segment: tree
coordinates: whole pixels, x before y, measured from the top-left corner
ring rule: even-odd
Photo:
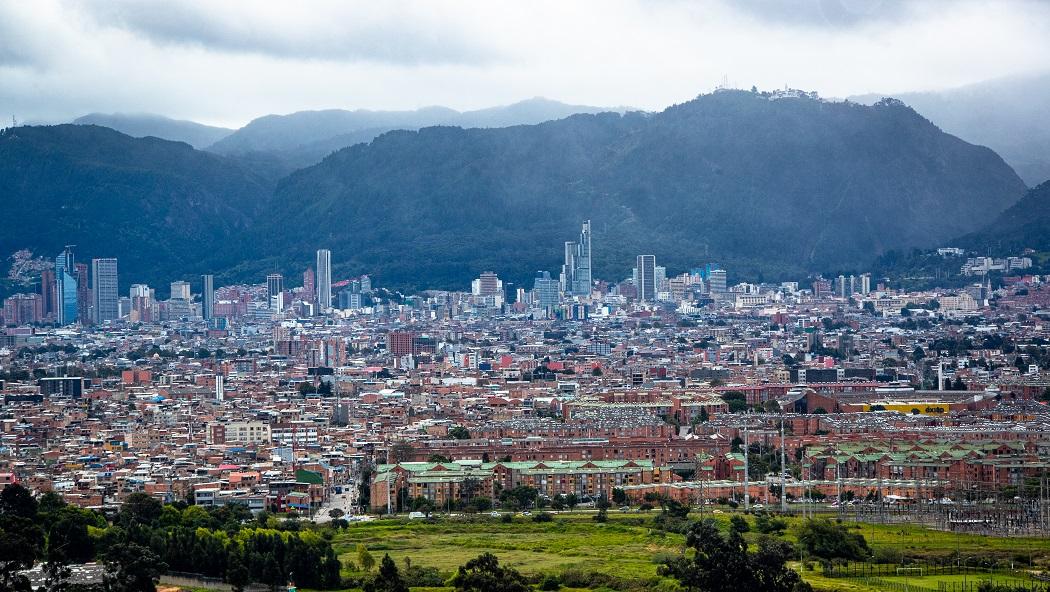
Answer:
[[[414,448],[410,443],[402,441],[392,444],[389,450],[389,454],[391,462],[396,463],[400,463],[410,461],[414,454]]]
[[[75,507],[66,507],[59,511],[57,516],[51,520],[52,524],[48,530],[47,545],[47,557],[49,561],[56,561],[64,563],[84,563],[92,560],[95,556],[94,541],[89,534],[88,527],[96,523],[90,517],[90,513]]]
[[[139,525],[152,526],[160,517],[163,511],[163,506],[160,501],[144,493],[132,493],[125,500],[121,507],[119,518],[120,524],[126,527],[132,525]]]
[[[918,362],[925,358],[926,355],[924,351],[921,346],[916,346],[912,353],[912,357],[915,362]]]
[[[730,526],[731,530],[740,533],[745,533],[750,531],[750,526],[745,518],[740,515],[733,515],[730,519]]]
[[[155,592],[161,574],[167,571],[167,565],[149,548],[133,543],[119,543],[109,548],[104,559],[105,573],[103,579],[107,592]]]
[[[829,560],[833,559],[862,560],[870,556],[871,552],[862,534],[850,532],[845,526],[824,519],[810,519],[798,527],[797,538],[799,543],[809,554],[819,558]]]
[[[731,531],[725,538],[710,519],[692,524],[687,534],[686,544],[693,549],[695,553],[668,560],[659,568],[659,574],[675,578],[684,589],[693,592],[734,592],[738,590],[760,590],[764,592],[797,592],[810,591],[811,587],[803,582],[800,575],[786,566],[790,548],[787,544],[771,539],[762,540],[756,553],[749,553],[747,543],[739,532]]]
[[[379,570],[375,577],[366,583],[363,587],[364,592],[409,592],[408,587],[401,578],[400,574],[395,562],[390,558],[389,554],[384,554]]]
[[[449,430],[448,434],[451,438],[459,440],[464,440],[470,438],[470,434],[468,430],[462,426],[455,426]]]
[[[578,505],[579,501],[578,496],[574,493],[570,493],[565,496],[565,504],[571,511]]]
[[[452,578],[451,583],[457,592],[528,592],[530,589],[526,580],[521,574],[512,568],[500,566],[497,557],[487,552],[459,567],[456,575]]]
[[[358,559],[358,563],[365,572],[370,571],[375,565],[374,557],[370,554],[366,546],[362,544],[358,544],[356,550]]]
[[[628,497],[625,491],[621,488],[614,488],[612,492],[612,496],[613,502],[619,505],[626,505],[629,501]]]
[[[16,516],[31,519],[35,519],[38,511],[38,503],[33,497],[29,490],[19,484],[9,484],[0,491],[0,515],[7,516]]]
[[[435,505],[431,500],[424,496],[418,496],[412,500],[411,505],[412,511],[421,512],[428,516],[434,511]]]
[[[231,550],[228,557],[225,582],[229,583],[234,592],[242,592],[251,581],[251,575],[245,560],[243,551],[235,548]]]
[[[41,555],[44,545],[44,532],[33,520],[11,513],[0,514],[0,590],[23,592],[31,590],[29,579],[18,572],[31,568],[36,560]]]
[[[770,534],[779,535],[787,528],[787,524],[785,520],[773,517],[766,513],[762,513],[755,516],[755,527],[758,532],[764,534]]]

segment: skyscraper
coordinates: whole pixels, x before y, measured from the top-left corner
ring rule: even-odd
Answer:
[[[480,277],[472,281],[472,294],[476,295],[487,296],[499,294],[502,291],[503,283],[494,272],[489,271],[481,272]]]
[[[74,323],[77,319],[77,283],[74,276],[75,270],[72,246],[67,246],[63,252],[56,257],[55,264],[55,271],[56,285],[55,292],[56,322],[60,325],[66,325]]]
[[[90,277],[87,264],[79,263],[74,265],[75,273],[75,277],[77,284],[77,318],[83,324],[90,324],[93,320],[93,300],[89,282]]]
[[[202,315],[205,320],[211,320],[214,315],[214,280],[213,275],[202,275]]]
[[[313,268],[308,268],[303,275],[303,290],[302,294],[303,300],[310,302],[314,302],[316,295],[316,277]]]
[[[283,275],[276,273],[272,273],[267,276],[267,287],[268,305],[272,307],[276,306],[278,309],[283,308],[283,301],[282,297],[284,290],[284,280]]]
[[[94,320],[99,323],[120,319],[117,262],[117,258],[98,258],[92,260],[92,284]]]
[[[727,272],[723,269],[718,268],[709,270],[708,279],[709,294],[721,294],[727,292]]]
[[[325,249],[321,249],[317,251],[316,262],[316,274],[317,304],[320,310],[324,311],[331,308],[331,254],[329,250]]]
[[[190,286],[188,282],[182,281],[176,281],[170,283],[170,299],[175,300],[191,300],[191,295]]]
[[[589,295],[591,292],[593,279],[592,274],[591,237],[591,225],[590,220],[586,220],[582,225],[580,237],[577,247],[576,262],[576,267],[574,280],[573,293],[577,295]]]
[[[551,278],[550,273],[546,271],[538,272],[538,274],[534,281],[533,296],[536,305],[543,308],[557,305],[559,301],[559,281]]]
[[[565,294],[585,296],[591,293],[592,284],[591,261],[591,238],[590,221],[588,220],[583,223],[580,236],[578,241],[566,241],[564,249],[564,262],[560,278],[561,289]]]
[[[656,290],[655,255],[638,255],[636,261],[636,283],[638,298],[640,301],[651,302],[655,300],[656,296]]]
[[[56,313],[56,280],[54,270],[46,269],[41,272],[40,292],[42,300],[42,318],[53,318]]]

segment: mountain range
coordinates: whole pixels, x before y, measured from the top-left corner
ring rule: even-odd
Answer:
[[[175,141],[184,142],[198,149],[204,149],[234,132],[236,130],[220,127],[210,126],[186,120],[178,120],[154,114],[133,114],[117,113],[111,114],[93,113],[75,119],[72,123],[79,125],[96,125],[111,128],[133,137],[155,137]]]
[[[947,132],[973,143],[988,146],[1000,154],[1030,187],[1050,179],[1050,72],[1041,74],[999,78],[945,91],[905,93],[892,95],[906,103]],[[871,94],[849,98],[867,104],[874,103],[886,95]]]
[[[593,220],[596,276],[615,281],[630,274],[635,254],[653,254],[672,274],[713,259],[730,267],[735,279],[796,279],[809,272],[860,271],[884,250],[933,246],[980,231],[983,223],[1010,209],[1026,190],[1022,181],[994,151],[952,137],[899,101],[886,100],[872,106],[724,90],[654,113],[585,113],[539,124],[467,129],[449,126],[393,131],[335,152],[318,163],[283,176],[258,152],[225,156],[152,137],[134,138],[103,127],[84,125],[9,128],[0,135],[0,253],[28,247],[38,253],[55,254],[66,244],[76,244],[83,255],[120,257],[122,282],[162,283],[212,272],[222,281],[257,280],[276,266],[287,274],[301,274],[317,248],[332,248],[336,275],[371,273],[381,285],[405,288],[462,288],[481,271],[493,270],[512,283],[528,286],[536,270],[559,270],[563,241],[573,239],[583,219]]]
[[[149,114],[92,114],[77,119],[72,123],[103,125],[135,137],[151,136],[188,143],[192,146],[219,154],[265,161],[286,173],[318,162],[332,152],[357,143],[365,143],[388,131],[442,125],[485,128],[535,124],[576,114],[610,111],[624,112],[627,108],[608,108],[568,104],[540,97],[507,105],[463,112],[439,106],[399,111],[335,109],[297,112],[285,115],[268,115],[254,119],[240,129],[221,128]]]

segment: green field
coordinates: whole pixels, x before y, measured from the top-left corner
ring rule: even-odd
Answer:
[[[356,561],[356,546],[363,543],[377,559],[386,553],[401,564],[406,556],[416,565],[433,567],[452,573],[460,565],[486,551],[498,556],[502,564],[510,565],[526,575],[556,573],[569,569],[594,571],[629,580],[656,578],[658,557],[679,554],[684,544],[683,535],[664,533],[645,525],[649,521],[642,518],[611,517],[605,525],[594,522],[589,514],[561,514],[551,523],[535,523],[521,516],[508,525],[487,517],[468,521],[449,520],[432,523],[386,520],[353,525],[335,539],[335,547],[345,565]]]
[[[674,589],[674,583],[656,575],[661,558],[678,555],[684,548],[684,536],[652,528],[653,515],[609,513],[609,523],[601,524],[592,520],[593,512],[558,513],[552,522],[538,523],[518,515],[511,524],[486,516],[439,518],[433,521],[389,519],[354,524],[337,534],[333,542],[348,575],[362,574],[355,569],[357,544],[364,544],[377,561],[386,553],[402,565],[407,557],[413,565],[436,568],[449,575],[467,561],[486,551],[494,553],[501,561],[527,575],[597,573],[609,579],[603,586],[615,589],[647,590],[656,587]],[[888,549],[912,558],[938,560],[953,556],[963,560],[994,559],[1005,565],[1014,560],[1017,568],[1028,568],[1031,561],[1037,566],[1050,563],[1050,539],[992,537],[941,532],[913,525],[852,525],[865,536],[873,550]],[[801,572],[817,589],[865,592],[879,589],[859,579],[823,577],[819,566]],[[909,583],[936,589],[939,582],[964,581],[962,575],[908,576]],[[1028,577],[1018,570],[1015,575],[995,574],[997,583],[1015,579],[1028,581]],[[792,527],[797,520],[788,518],[789,526],[782,538],[795,543]],[[727,528],[729,514],[710,515]],[[965,576],[966,582],[987,579],[987,574]],[[883,581],[905,581],[891,572]],[[751,540],[759,535],[748,533]],[[700,518],[695,512],[689,518]]]

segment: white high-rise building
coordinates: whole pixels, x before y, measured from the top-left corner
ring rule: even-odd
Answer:
[[[317,296],[316,301],[320,311],[325,311],[331,308],[332,302],[331,286],[332,282],[331,267],[331,252],[326,249],[321,249],[317,251],[316,260],[316,286]]]
[[[636,286],[638,299],[641,301],[652,302],[656,300],[656,268],[654,255],[638,255],[636,262],[636,278],[635,282]]]
[[[190,283],[183,281],[176,281],[170,283],[170,298],[173,300],[184,300],[189,301],[191,298]]]

